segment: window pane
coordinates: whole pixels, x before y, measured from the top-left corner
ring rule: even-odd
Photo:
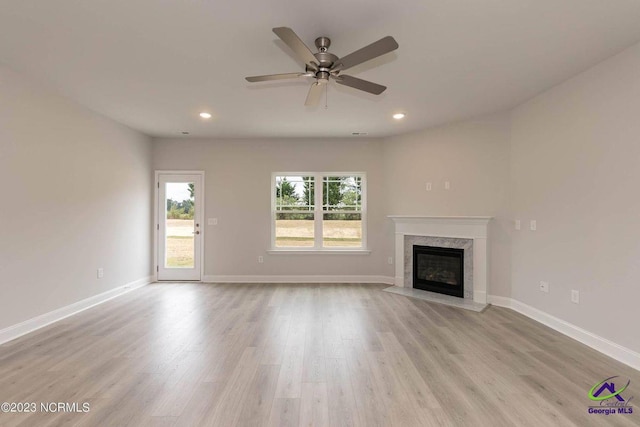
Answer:
[[[194,183],[166,183],[165,191],[166,197],[165,201],[166,207],[165,236],[166,234],[165,249],[165,268],[194,268],[194,256],[195,252],[194,241],[194,214],[195,210],[194,199]]]
[[[362,178],[358,176],[336,176],[332,177],[323,177],[323,210],[328,211],[333,211],[337,210],[344,211],[361,211],[362,207]]]
[[[303,213],[277,212],[275,223],[275,247],[314,247],[314,213]]]
[[[327,213],[323,214],[323,247],[362,247],[362,213]]]
[[[310,176],[276,176],[275,183],[275,193],[276,197],[275,202],[276,211],[296,210],[299,211],[313,211],[314,207],[314,177]]]

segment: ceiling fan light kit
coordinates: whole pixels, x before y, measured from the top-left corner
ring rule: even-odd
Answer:
[[[314,43],[319,52],[313,53],[290,27],[277,27],[272,30],[296,55],[305,65],[305,72],[277,74],[259,76],[245,77],[248,82],[258,82],[305,77],[312,77],[317,80],[311,85],[305,102],[305,106],[314,106],[318,104],[324,87],[331,79],[339,84],[347,86],[376,95],[381,94],[387,88],[384,86],[348,75],[341,74],[341,72],[360,64],[390,52],[398,48],[398,43],[390,36],[385,37],[344,57],[340,58],[328,51],[332,41],[327,37],[318,37]]]

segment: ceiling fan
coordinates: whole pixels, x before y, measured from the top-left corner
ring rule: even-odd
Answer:
[[[327,51],[332,41],[327,37],[318,37],[315,41],[315,45],[318,49],[318,53],[313,53],[296,34],[290,27],[277,27],[272,30],[305,64],[305,72],[277,74],[259,76],[245,77],[248,82],[258,82],[305,77],[312,77],[316,80],[311,86],[305,102],[305,106],[313,106],[317,104],[321,96],[323,87],[332,79],[337,83],[377,95],[381,94],[387,87],[348,75],[340,75],[341,72],[360,64],[397,49],[399,46],[393,37],[387,36],[369,45],[341,58]]]

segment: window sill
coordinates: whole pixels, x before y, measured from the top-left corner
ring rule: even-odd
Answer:
[[[266,252],[270,254],[287,255],[369,255],[372,251],[365,249],[271,249]]]

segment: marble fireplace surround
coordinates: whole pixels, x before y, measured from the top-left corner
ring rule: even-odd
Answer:
[[[472,301],[485,304],[487,297],[488,259],[487,253],[488,225],[493,217],[428,216],[414,216],[392,215],[388,217],[394,221],[395,229],[395,286],[412,288],[412,272],[407,276],[407,268],[412,267],[406,264],[412,263],[412,248],[413,244],[429,246],[454,247],[462,248],[471,247],[471,251],[465,251],[465,298],[470,297],[467,293],[468,288],[472,290]],[[470,288],[467,284],[467,252],[470,252],[473,267]]]

